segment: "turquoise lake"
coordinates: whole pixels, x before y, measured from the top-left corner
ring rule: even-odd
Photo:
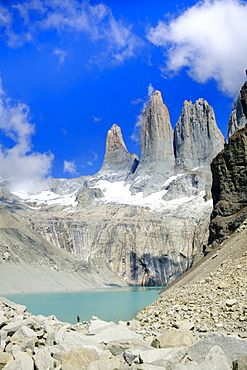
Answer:
[[[159,297],[159,293],[163,287],[130,287],[126,288],[113,288],[89,291],[64,293],[51,293],[25,294],[5,295],[5,297],[17,303],[27,306],[27,311],[35,315],[41,314],[45,316],[54,315],[60,320],[71,323],[76,323],[76,318],[79,314],[82,321],[88,321],[92,316],[96,316],[101,319],[108,321],[112,321],[116,322],[120,320],[126,321],[135,317],[136,313],[154,301]]]

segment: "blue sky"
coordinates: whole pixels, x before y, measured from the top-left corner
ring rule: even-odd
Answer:
[[[157,0],[152,2],[143,0],[121,1],[112,0],[96,1],[72,0],[0,0],[0,75],[1,79],[0,96],[0,176],[10,180],[12,188],[36,189],[39,178],[48,176],[57,177],[71,177],[94,174],[100,169],[103,160],[107,130],[115,123],[121,127],[124,139],[129,151],[139,154],[139,146],[136,127],[143,107],[153,89],[160,90],[171,115],[173,128],[181,112],[184,100],[206,99],[214,108],[218,125],[226,137],[228,120],[233,100],[245,80],[245,70],[247,66],[247,2],[238,0],[172,1]]]

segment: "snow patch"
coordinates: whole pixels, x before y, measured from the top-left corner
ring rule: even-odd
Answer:
[[[96,188],[100,188],[104,195],[103,201],[106,203],[112,203],[125,204],[145,207],[149,207],[153,211],[162,211],[170,207],[174,207],[176,205],[180,205],[192,200],[198,197],[194,196],[190,197],[185,197],[168,201],[164,201],[162,198],[167,191],[166,189],[151,194],[151,195],[144,197],[142,192],[132,195],[130,191],[130,184],[126,185],[124,181],[115,182],[111,182],[106,180],[100,180],[95,186]],[[205,203],[203,196],[205,195],[203,191],[199,195],[199,202]],[[173,179],[168,179],[171,181],[181,175],[173,176],[172,175]]]
[[[76,205],[76,197],[75,193],[64,195],[60,195],[51,191],[43,191],[37,194],[29,194],[26,192],[14,192],[12,193],[21,199],[26,202],[35,202],[38,204],[57,205],[55,204],[62,205]]]

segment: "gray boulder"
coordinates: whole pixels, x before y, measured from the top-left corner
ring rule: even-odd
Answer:
[[[192,370],[231,370],[231,366],[230,365],[227,357],[224,351],[218,346],[213,346],[202,363],[196,364],[188,364],[184,365],[182,364],[178,364],[175,366],[175,370],[187,370],[185,369]]]
[[[188,358],[193,361],[201,362],[204,361],[207,355],[211,349],[215,346],[219,346],[225,353],[230,363],[247,354],[247,339],[241,339],[238,337],[233,335],[229,336],[221,333],[210,333],[205,338],[198,341],[192,346],[188,350]]]

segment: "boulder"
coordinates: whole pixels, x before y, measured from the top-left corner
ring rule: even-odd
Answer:
[[[192,345],[196,342],[196,340],[190,331],[186,328],[179,328],[181,329],[176,329],[168,331],[153,340],[152,345],[153,347],[160,348],[182,347],[188,347]]]
[[[247,368],[247,355],[245,355],[234,361],[233,360],[233,365],[232,369],[235,370],[246,370]]]
[[[136,334],[136,333],[130,330],[129,330],[125,324],[117,324],[109,326],[106,326],[98,333],[93,336],[93,340],[98,343],[107,343],[113,340],[124,340],[137,338],[141,338],[140,335]]]
[[[13,356],[9,353],[5,352],[4,353],[2,349],[0,349],[0,370],[5,366],[12,357]]]
[[[140,351],[139,355],[140,363],[147,363],[159,366],[163,365],[165,361],[170,361],[168,362],[174,363],[181,362],[185,357],[187,353],[187,348],[166,348],[164,349],[155,349],[143,351]]]
[[[14,359],[13,358],[9,360],[7,364],[4,368],[4,370],[34,370],[34,364],[33,360],[27,353],[18,351],[20,352],[15,354]]]
[[[247,354],[247,339],[240,339],[239,337],[231,335],[230,336],[220,333],[212,333],[205,336],[206,337],[198,341],[192,346],[188,350],[188,359],[200,362],[204,361],[207,355],[211,349],[215,346],[219,346],[225,353],[230,363]]]
[[[105,348],[109,350],[114,356],[121,355],[122,355],[125,350],[131,349],[143,350],[151,349],[151,348],[143,339],[139,338],[132,338],[134,339],[124,340],[116,340],[108,342]]]
[[[102,359],[95,361],[91,362],[87,368],[87,370],[112,370],[119,369],[121,363],[119,358],[115,357],[116,358],[108,359]]]
[[[15,332],[13,336],[13,338],[19,338],[32,337],[36,337],[36,334],[34,330],[26,326],[23,326]]]
[[[177,364],[175,367],[175,370],[187,370],[185,369],[192,370],[231,370],[231,366],[230,365],[227,357],[224,351],[218,346],[213,346],[202,363],[196,364],[189,364],[185,365],[181,364]]]
[[[95,349],[87,348],[75,348],[70,351],[66,352],[62,357],[62,369],[65,370],[81,370],[86,369],[89,364],[94,361],[99,360],[99,356]]]
[[[49,349],[46,347],[42,347],[44,348],[39,348],[35,349],[35,354],[33,357],[33,358],[35,362],[35,370],[48,370],[53,369],[54,360],[51,356]]]

